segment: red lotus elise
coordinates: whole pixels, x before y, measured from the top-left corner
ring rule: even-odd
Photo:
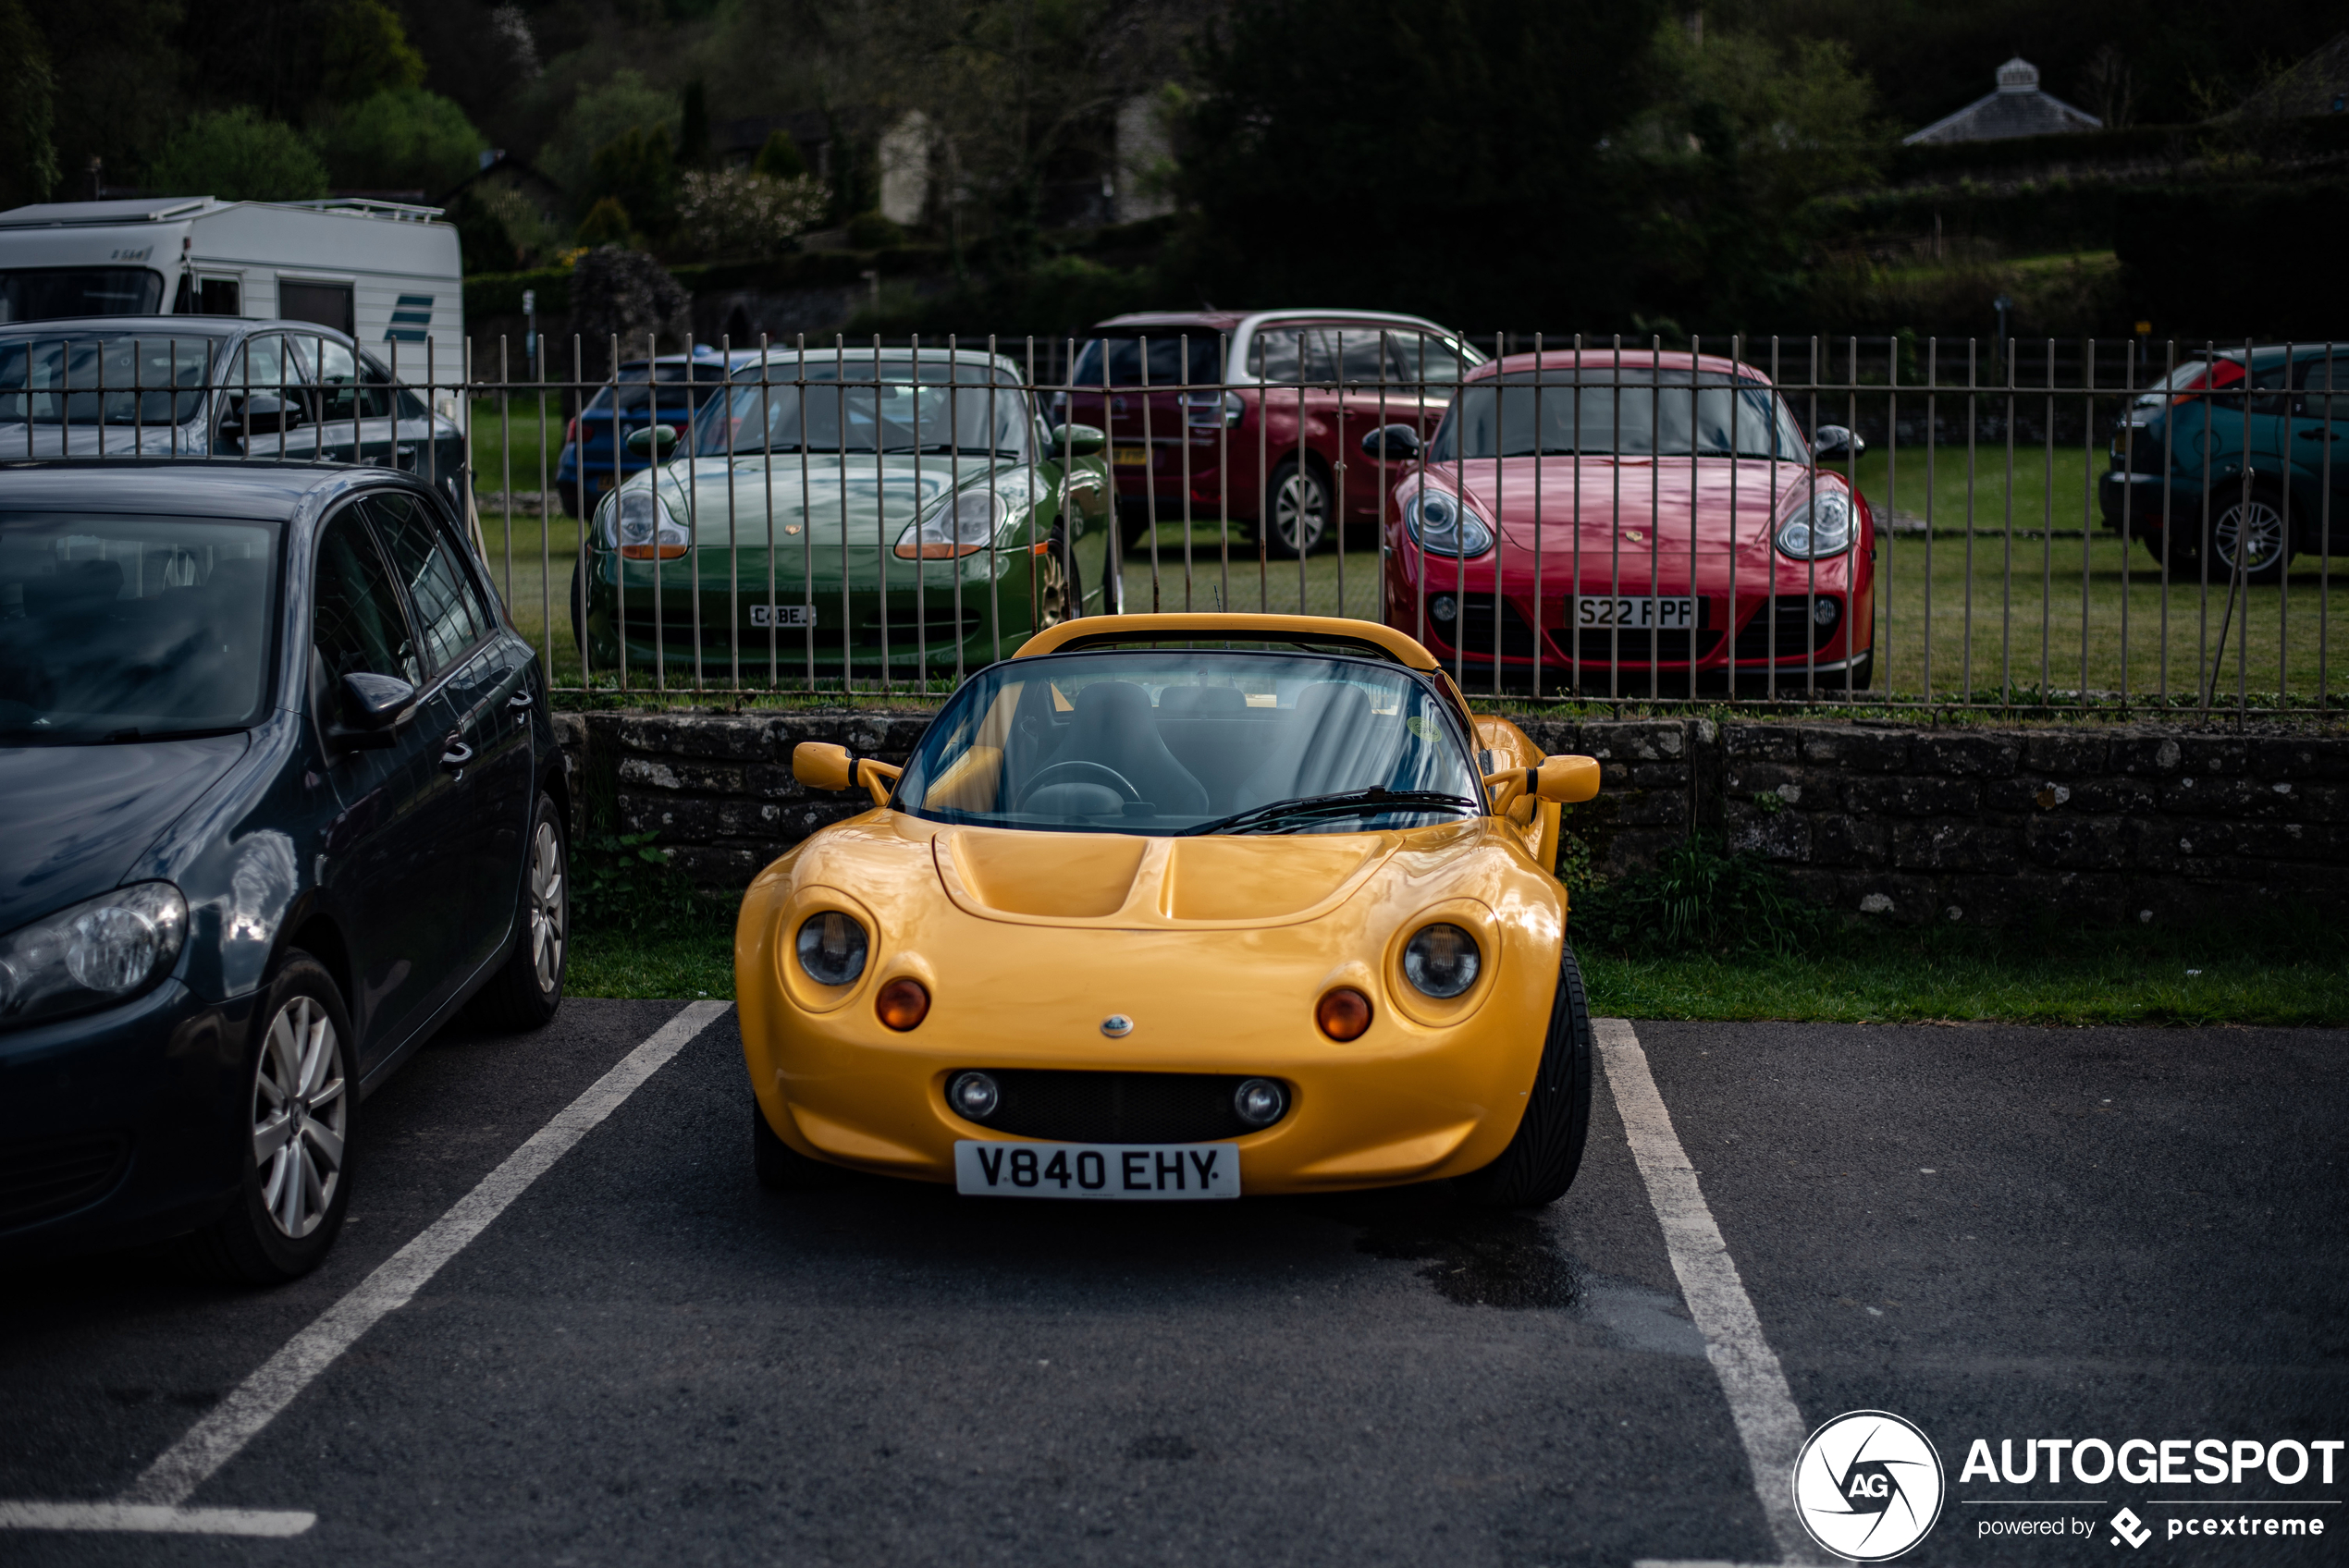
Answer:
[[[1826,425],[1811,442],[1765,374],[1731,359],[1668,352],[1588,350],[1510,356],[1472,369],[1433,439],[1423,447],[1410,425],[1387,425],[1362,441],[1367,454],[1409,464],[1389,495],[1383,520],[1384,619],[1437,652],[1468,685],[1658,695],[1866,688],[1872,680],[1874,522],[1864,499],[1824,459],[1856,459],[1862,444],[1848,429]]]

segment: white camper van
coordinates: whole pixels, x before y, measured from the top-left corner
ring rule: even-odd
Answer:
[[[293,203],[223,202],[207,196],[35,204],[0,212],[0,323],[107,315],[207,315],[312,322],[345,332],[395,368],[400,380],[414,383],[461,381],[464,349],[459,238],[436,208],[344,199]]]

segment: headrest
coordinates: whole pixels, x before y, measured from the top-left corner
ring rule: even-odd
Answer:
[[[1152,707],[1147,691],[1139,685],[1123,681],[1101,681],[1084,687],[1077,694],[1074,705],[1078,722],[1096,724],[1149,717]]]
[[[1235,687],[1179,686],[1167,688],[1160,692],[1158,704],[1161,714],[1175,714],[1198,717],[1220,717],[1245,713],[1247,706],[1245,695]]]

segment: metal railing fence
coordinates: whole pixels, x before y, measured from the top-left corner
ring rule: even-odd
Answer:
[[[1503,361],[1465,379],[1406,331],[1339,321],[1264,325],[1251,337],[1126,330],[1135,351],[1080,356],[1081,339],[916,338],[636,343],[568,344],[566,374],[500,338],[449,363],[435,345],[387,344],[381,362],[326,335],[271,330],[239,349],[133,328],[104,340],[19,335],[0,342],[0,459],[79,455],[385,463],[416,470],[464,512],[495,589],[561,692],[690,695],[944,690],[1061,617],[1127,609],[1256,609],[1384,619],[1425,642],[1466,692],[1645,704],[1739,703],[2138,712],[2334,708],[2332,552],[2349,549],[2349,345],[1877,338],[1651,339],[1526,333],[1476,340],[1471,356]],[[642,363],[717,366],[719,380],[632,381]],[[629,436],[653,423],[674,432],[674,452],[629,454]]]

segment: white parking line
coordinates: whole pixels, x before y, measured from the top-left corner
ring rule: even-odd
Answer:
[[[688,1004],[545,1125],[454,1206],[301,1331],[159,1457],[112,1503],[0,1502],[0,1528],[151,1531],[233,1535],[295,1535],[311,1526],[314,1514],[179,1507],[369,1329],[400,1306],[555,1163],[732,1004],[713,1000]]]
[[[1654,1082],[1643,1049],[1626,1019],[1595,1019],[1593,1033],[1635,1160],[1660,1223],[1673,1268],[1721,1384],[1748,1459],[1755,1490],[1782,1562],[1803,1563],[1821,1561],[1793,1510],[1791,1477],[1806,1433],[1780,1364],[1768,1343]]]

